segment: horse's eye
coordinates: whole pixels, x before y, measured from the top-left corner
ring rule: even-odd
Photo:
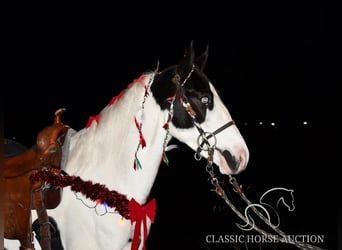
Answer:
[[[200,100],[204,105],[208,105],[209,101],[209,100],[208,96],[204,96],[200,98]]]

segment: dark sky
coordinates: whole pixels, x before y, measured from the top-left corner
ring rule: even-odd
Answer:
[[[316,119],[320,114],[327,123],[330,118],[326,114],[334,107],[337,93],[336,67],[337,53],[336,26],[333,7],[326,1],[250,3],[232,3],[197,4],[169,2],[164,5],[134,4],[97,4],[89,3],[75,4],[45,3],[37,9],[33,18],[32,13],[18,12],[17,18],[13,18],[15,38],[13,44],[13,65],[16,70],[12,78],[8,80],[12,95],[6,96],[13,105],[6,105],[6,109],[18,112],[29,109],[33,112],[51,112],[60,107],[66,107],[69,113],[79,113],[85,121],[88,116],[98,112],[114,96],[143,71],[154,69],[159,59],[161,68],[177,63],[192,39],[198,54],[202,53],[208,44],[210,48],[206,73],[220,91],[234,117],[239,121],[246,122],[269,119],[282,120],[287,123],[294,123],[303,119]]]
[[[134,3],[128,2],[119,4],[98,2],[60,3],[43,3],[32,12],[20,10],[12,19],[14,37],[10,52],[13,56],[9,63],[14,69],[12,77],[4,82],[10,89],[5,93],[4,136],[22,141],[28,146],[33,143],[37,132],[50,123],[55,109],[66,107],[65,122],[76,129],[83,128],[89,116],[97,114],[110,100],[145,70],[154,70],[159,59],[161,69],[178,62],[185,50],[193,39],[196,53],[201,54],[209,44],[209,59],[205,71],[217,88],[250,147],[251,159],[248,169],[241,176],[241,180],[255,196],[274,185],[293,187],[298,193],[298,212],[284,225],[291,233],[326,234],[325,248],[337,249],[337,201],[326,196],[334,189],[334,169],[338,168],[335,127],[337,106],[337,48],[340,44],[337,39],[337,10],[327,1],[274,1],[266,2],[252,1],[184,2]],[[163,165],[157,179],[155,193],[160,199],[161,212],[171,207],[175,212],[174,216],[162,215],[156,223],[156,230],[151,232],[152,237],[172,242],[169,249],[192,249],[187,244],[192,244],[193,249],[219,249],[234,246],[204,245],[202,234],[228,229],[214,226],[226,217],[221,212],[213,213],[213,203],[220,203],[212,195],[207,184],[203,185],[207,176],[192,172],[202,168],[197,166],[189,149],[181,147],[183,154],[190,156],[185,161],[179,162],[176,151],[174,155],[174,172]],[[180,227],[182,222],[182,238],[164,224]],[[183,221],[207,225],[194,229]],[[161,249],[161,245],[150,243],[150,249]],[[237,220],[232,214],[227,218],[232,221]],[[224,213],[231,213],[230,209],[224,208]],[[190,165],[184,172],[184,164]],[[307,121],[308,125],[304,126],[302,121]],[[163,181],[171,179],[171,183]]]

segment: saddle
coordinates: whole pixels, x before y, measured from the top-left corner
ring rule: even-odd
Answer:
[[[38,133],[35,146],[27,149],[19,144],[11,144],[11,150],[6,156],[6,143],[5,146],[5,155],[3,163],[4,199],[4,237],[8,239],[18,239],[20,242],[20,250],[34,250],[31,214],[31,210],[36,210],[40,227],[40,232],[41,246],[43,250],[51,250],[50,241],[51,240],[50,233],[49,220],[46,209],[55,209],[61,201],[62,189],[48,186],[44,183],[31,183],[30,176],[34,171],[38,171],[46,168],[57,173],[60,169],[62,157],[62,148],[65,136],[69,128],[69,126],[63,124],[61,120],[61,116],[66,109],[60,109],[55,112],[55,116],[53,124],[43,129]]]

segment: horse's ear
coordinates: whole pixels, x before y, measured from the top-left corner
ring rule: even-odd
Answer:
[[[186,77],[192,69],[193,65],[194,65],[195,55],[194,49],[193,46],[193,42],[191,41],[189,49],[185,51],[184,57],[181,60],[178,65],[178,73],[179,73],[181,77]]]
[[[208,57],[209,46],[207,45],[205,52],[201,55],[195,60],[195,65],[202,71],[203,71],[206,65]]]

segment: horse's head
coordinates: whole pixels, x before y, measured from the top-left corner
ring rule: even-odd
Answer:
[[[219,166],[221,173],[230,175],[238,173],[245,169],[249,158],[249,153],[245,142],[238,129],[234,123],[229,112],[209,79],[203,71],[207,61],[208,55],[208,49],[200,56],[196,58],[193,47],[191,42],[189,50],[178,64],[169,67],[157,74],[151,87],[152,92],[155,99],[160,106],[162,110],[168,109],[172,115],[172,119],[170,125],[170,134],[196,151],[198,155],[208,157],[208,148],[214,149],[213,162]]]

